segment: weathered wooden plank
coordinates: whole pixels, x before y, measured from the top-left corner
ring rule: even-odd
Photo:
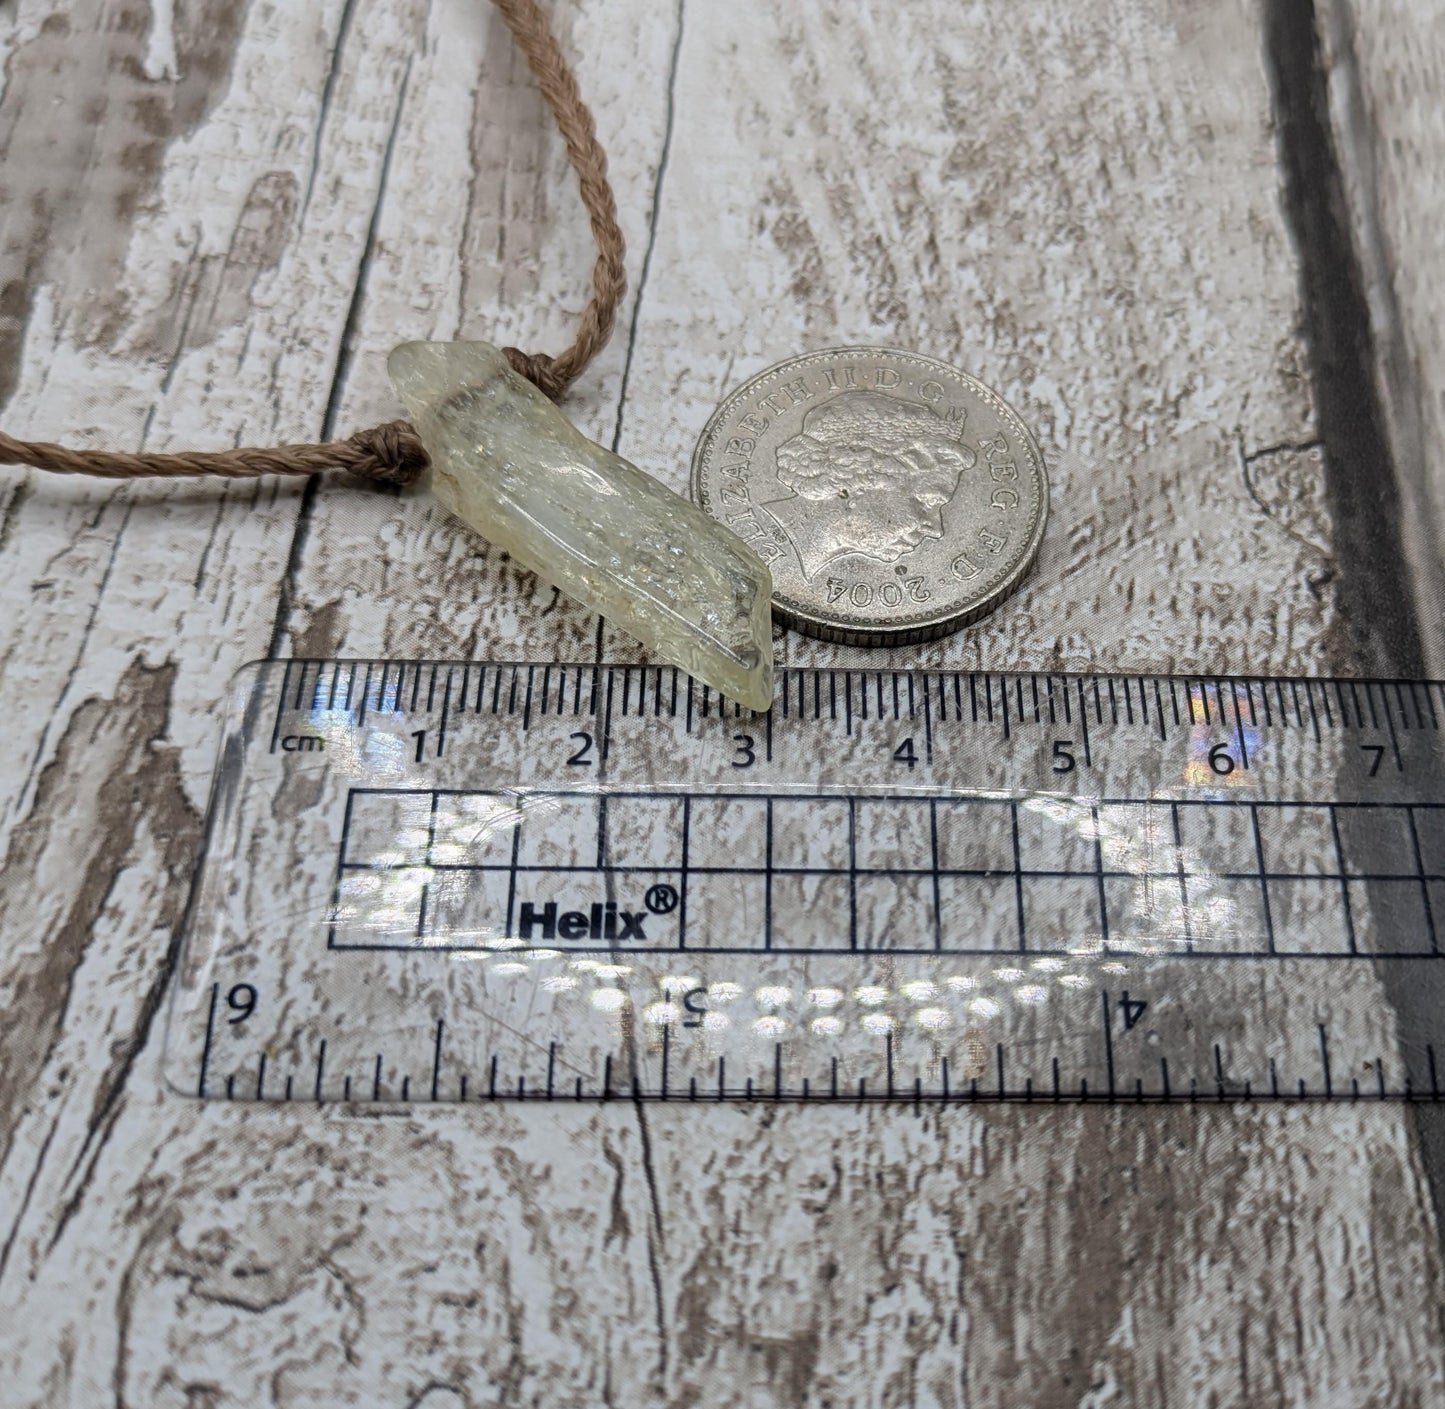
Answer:
[[[1438,311],[1445,296],[1445,267],[1440,236],[1445,207],[1445,120],[1439,102],[1439,76],[1445,64],[1445,28],[1439,8],[1371,0],[1331,0],[1320,7],[1321,44],[1328,66],[1333,133],[1344,177],[1354,246],[1366,284],[1375,366],[1387,418],[1390,449],[1404,504],[1405,548],[1409,555],[1413,602],[1431,674],[1445,673],[1445,493],[1445,334]]]
[[[594,251],[572,174],[542,99],[502,22],[487,5],[469,11],[438,2],[429,8],[426,47],[413,57],[395,150],[340,403],[344,419],[361,422],[401,413],[385,373],[385,356],[397,342],[413,338],[475,337],[537,350],[561,350],[587,294]],[[326,498],[314,506],[286,629],[286,645],[298,655],[391,653],[400,656],[510,656],[591,659],[597,621],[456,525],[427,495],[418,492],[396,499]],[[559,37],[578,61],[586,92],[606,133],[623,226],[635,251],[645,243],[655,168],[661,152],[674,17],[614,2],[558,13]],[[625,364],[630,302],[621,310],[622,331],[569,401],[568,412],[589,435],[607,442]]]
[[[60,554],[63,602],[15,612],[6,701],[58,713],[20,752],[36,776],[16,808],[4,885],[27,919],[0,959],[0,1003],[34,998],[51,1029],[26,1023],[11,1147],[0,1176],[0,1307],[0,1361],[18,1403],[635,1403],[918,1403],[1430,1402],[1442,1383],[1438,1264],[1427,1200],[1399,1111],[950,1113],[647,1109],[420,1112],[382,1119],[192,1107],[157,1089],[157,1027],[128,1061],[184,894],[220,678],[267,638],[296,490],[262,492],[266,515],[197,491],[129,491],[137,507],[118,534],[103,492],[44,484],[76,505],[62,525],[37,490],[4,522],[29,584]],[[1055,454],[1057,518],[1033,585],[986,628],[927,657],[1001,664],[1310,669],[1330,650],[1332,551],[1309,450],[1312,427],[1255,24],[1243,7],[1193,15],[1141,2],[1109,14],[990,4],[782,13],[760,0],[659,13],[632,0],[591,0],[560,26],[610,147],[639,275],[656,170],[667,152],[636,342],[617,341],[569,407],[579,423],[682,486],[692,440],[723,387],[797,347],[855,339],[906,342],[964,364],[1015,400]],[[201,254],[241,248],[216,332],[172,358],[77,341],[90,292],[82,276],[53,279],[58,314],[31,311],[8,429],[94,423],[96,442],[138,432],[153,396],[178,442],[240,431],[241,405],[267,405],[274,434],[306,434],[393,414],[380,359],[400,336],[468,334],[559,346],[590,257],[557,142],[497,23],[452,0],[390,6],[248,9],[213,104],[189,107],[146,229],[122,242],[139,310],[186,307],[176,269],[197,216],[224,209]],[[335,493],[309,507],[282,618],[282,645],[299,653],[590,653],[596,624],[464,539],[421,499]],[[283,242],[255,238],[244,195],[273,168],[291,172],[301,196]],[[167,6],[131,22],[165,86]],[[670,136],[666,91],[678,14],[684,19]],[[109,422],[86,410],[86,377],[120,408]],[[17,47],[51,11],[39,4],[17,20]],[[196,92],[182,32],[174,88]],[[98,0],[84,35],[119,24]],[[833,654],[790,638],[792,660]]]

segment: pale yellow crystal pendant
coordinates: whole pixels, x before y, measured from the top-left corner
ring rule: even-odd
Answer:
[[[389,355],[389,373],[431,459],[430,488],[441,503],[479,533],[586,607],[605,616],[657,654],[753,710],[769,709],[773,694],[770,573],[758,555],[730,530],[632,464],[582,436],[541,392],[512,369],[499,349],[482,342],[416,342],[400,345]]]

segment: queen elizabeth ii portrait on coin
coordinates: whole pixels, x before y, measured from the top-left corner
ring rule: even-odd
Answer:
[[[977,462],[975,452],[958,440],[951,426],[926,406],[874,391],[846,391],[809,411],[799,432],[780,443],[776,451],[776,479],[790,494],[759,505],[778,522],[797,554],[805,578],[811,579],[836,558],[855,553],[885,564],[895,563],[925,540],[944,537],[943,510],[957,492],[961,476]]]

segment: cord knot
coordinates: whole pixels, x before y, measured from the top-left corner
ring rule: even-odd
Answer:
[[[429,467],[429,457],[413,427],[403,419],[353,433],[344,444],[355,453],[346,458],[345,467],[358,476],[378,483],[402,487],[412,484]]]
[[[555,359],[546,353],[531,354],[514,347],[504,347],[502,351],[513,370],[536,386],[553,401],[560,399],[570,383],[570,378],[563,377],[556,369]]]

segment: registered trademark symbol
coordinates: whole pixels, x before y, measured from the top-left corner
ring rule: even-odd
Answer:
[[[679,906],[679,895],[677,889],[670,884],[660,883],[649,888],[645,896],[645,906],[652,914],[664,914],[672,912]]]

